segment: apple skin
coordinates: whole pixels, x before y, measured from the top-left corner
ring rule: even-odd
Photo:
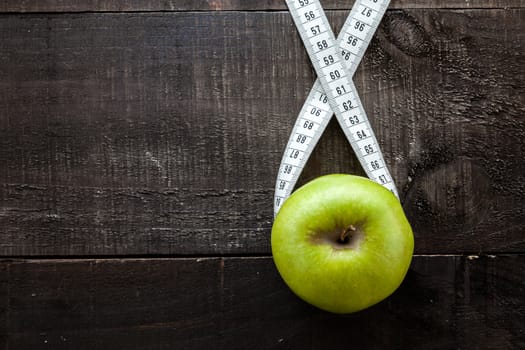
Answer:
[[[397,289],[406,275],[413,255],[414,241],[412,230],[399,201],[391,192],[380,185],[366,178],[343,174],[333,174],[320,177],[308,183],[297,190],[286,200],[275,219],[272,229],[271,240],[272,252],[275,264],[281,276],[292,291],[305,301],[319,308],[330,312],[343,314],[359,311],[379,302],[387,297]],[[338,242],[342,231],[350,232],[350,239],[344,243]]]

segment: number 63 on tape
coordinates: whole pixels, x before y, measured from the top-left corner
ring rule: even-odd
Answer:
[[[390,0],[357,0],[344,24],[339,36],[336,40],[320,2],[316,0],[285,0],[318,77],[311,90],[299,114],[283,155],[276,183],[274,203],[274,215],[276,215],[284,202],[290,195],[310,155],[334,112],[336,117],[368,177],[389,189],[398,197],[394,182],[388,170],[375,135],[372,129],[352,79],[355,72],[388,6]]]

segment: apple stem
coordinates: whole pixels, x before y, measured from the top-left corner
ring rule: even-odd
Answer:
[[[356,231],[356,227],[353,225],[349,225],[347,228],[342,231],[339,240],[339,242],[344,243],[346,243],[346,240],[351,233],[355,231]]]

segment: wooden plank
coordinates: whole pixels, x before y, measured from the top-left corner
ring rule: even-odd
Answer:
[[[0,17],[0,53],[0,256],[152,254],[268,254],[274,181],[282,152],[297,113],[315,79],[288,13],[208,12],[202,13],[29,15]],[[525,137],[523,70],[523,10],[409,10],[389,11],[355,79],[401,194],[408,217],[415,228],[417,253],[524,252],[524,170],[522,141]],[[301,183],[320,175],[335,172],[362,173],[338,125],[332,121],[306,168]],[[329,13],[338,29],[345,18],[342,12]]]
[[[370,349],[444,349],[461,348],[520,349],[525,346],[525,307],[523,303],[525,271],[525,255],[511,255],[497,257],[417,256],[402,287],[384,302],[357,314],[341,316],[321,312],[301,301],[289,291],[278,275],[270,258],[237,258],[118,260],[55,260],[3,261],[0,266],[9,270],[8,277],[2,280],[0,300],[8,305],[7,342],[3,349],[104,349],[116,347],[130,349],[210,349],[306,349],[347,349],[350,341],[354,347]]]
[[[80,2],[69,0],[62,1],[44,0],[34,2],[11,0],[4,0],[0,5],[0,12],[89,12],[116,12],[125,11],[129,12],[162,11],[227,11],[236,10],[249,11],[282,10],[286,9],[284,1],[278,0],[250,1],[234,0],[181,0],[159,1],[146,0],[118,1],[87,0]],[[525,2],[520,0],[401,0],[393,0],[389,8],[396,9],[425,8],[471,8],[510,8],[525,7]],[[352,0],[347,2],[332,0],[325,0],[322,5],[327,9],[350,9],[353,4]]]

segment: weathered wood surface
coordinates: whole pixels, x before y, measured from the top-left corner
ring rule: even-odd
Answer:
[[[0,310],[8,310],[0,315],[0,321],[6,325],[2,340],[5,349],[143,349],[347,349],[350,343],[354,349],[523,349],[525,345],[525,323],[524,284],[515,282],[525,280],[525,257],[521,255],[495,257],[417,256],[404,283],[389,299],[365,311],[348,316],[338,316],[316,310],[294,296],[280,279],[270,258],[214,258],[196,259],[4,261],[0,263]]]
[[[315,77],[287,12],[192,12],[188,13],[141,13],[0,15],[0,21],[0,185],[0,256],[160,254],[268,254],[274,181],[284,146],[298,111]],[[417,253],[524,252],[524,157],[523,10],[389,10],[355,80],[401,194],[405,209],[414,227]],[[362,173],[338,125],[332,122],[304,172],[301,182],[323,174],[337,172]],[[329,14],[338,29],[347,13],[337,10]]]
[[[282,0],[248,1],[231,0],[35,1],[3,0],[0,5],[0,258],[0,333],[0,349],[346,349],[350,346],[365,349],[525,349],[525,227],[524,146],[525,132],[523,22],[524,0],[419,0],[394,0],[355,79],[397,184],[416,236],[416,253],[440,256],[416,256],[404,284],[392,297],[366,311],[343,317],[320,312],[296,298],[280,279],[269,255],[273,186],[281,155],[296,115],[315,77]],[[332,172],[362,173],[337,123],[331,122],[299,182]],[[352,2],[323,1],[336,28],[340,27]]]
[[[63,0],[59,1],[53,0],[25,1],[15,0],[4,0],[0,5],[0,12],[80,12],[91,11],[95,12],[114,11],[120,12],[125,11],[198,11],[236,10],[249,11],[274,10],[286,10],[285,0],[253,0],[249,1],[241,0],[170,0],[166,1],[148,0],[116,1],[86,0],[81,2],[72,0]],[[390,5],[392,9],[407,8],[497,8],[508,8],[525,7],[525,0],[392,0]],[[322,1],[324,9],[350,9],[355,1],[326,0]]]

